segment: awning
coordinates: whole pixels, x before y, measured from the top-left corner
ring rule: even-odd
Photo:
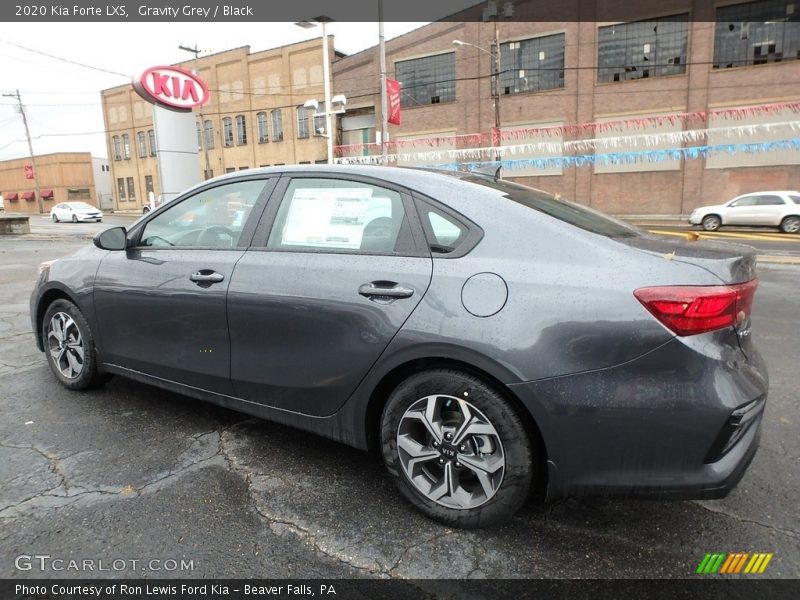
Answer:
[[[41,193],[43,199],[46,199],[53,198],[54,195],[53,190],[42,190]]]
[[[16,201],[20,198],[19,197],[18,193],[8,193],[3,196],[4,200],[11,201]]]
[[[35,192],[32,191],[22,192],[22,198],[27,201],[33,201],[35,198]]]

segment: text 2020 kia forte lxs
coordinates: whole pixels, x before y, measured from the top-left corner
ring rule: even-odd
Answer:
[[[722,497],[737,483],[756,451],[768,385],[766,370],[750,337],[750,313],[756,286],[754,253],[748,247],[661,240],[578,205],[523,186],[475,174],[446,174],[402,168],[324,166],[253,170],[204,182],[125,229],[116,227],[98,235],[93,246],[43,266],[31,302],[33,329],[55,375],[67,388],[81,390],[100,384],[113,373],[327,436],[359,448],[379,447],[399,490],[422,512],[448,524],[467,527],[494,523],[515,513],[535,485],[552,497],[590,493],[642,494],[663,497]]]

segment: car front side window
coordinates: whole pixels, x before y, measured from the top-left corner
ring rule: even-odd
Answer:
[[[138,245],[148,247],[196,247],[235,248],[242,242],[241,235],[250,212],[257,201],[266,184],[266,180],[249,180],[221,185],[200,192],[168,208],[150,220],[145,226]]]
[[[746,196],[748,197],[743,197],[736,200],[729,205],[730,208],[737,208],[753,206],[755,205],[758,197],[756,196]]]

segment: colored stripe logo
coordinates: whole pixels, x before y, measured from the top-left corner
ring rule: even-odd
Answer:
[[[767,566],[773,557],[773,553],[754,553],[740,552],[738,553],[707,553],[696,570],[696,574],[763,574]]]

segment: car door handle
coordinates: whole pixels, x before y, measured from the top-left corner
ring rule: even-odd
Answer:
[[[214,271],[208,270],[200,270],[190,275],[190,280],[194,282],[201,283],[215,283],[220,282],[224,280],[224,276],[220,273]]]
[[[359,287],[358,292],[361,295],[370,298],[388,298],[395,299],[412,297],[414,290],[400,286],[397,283],[389,281],[375,281],[373,282],[364,284]]]

